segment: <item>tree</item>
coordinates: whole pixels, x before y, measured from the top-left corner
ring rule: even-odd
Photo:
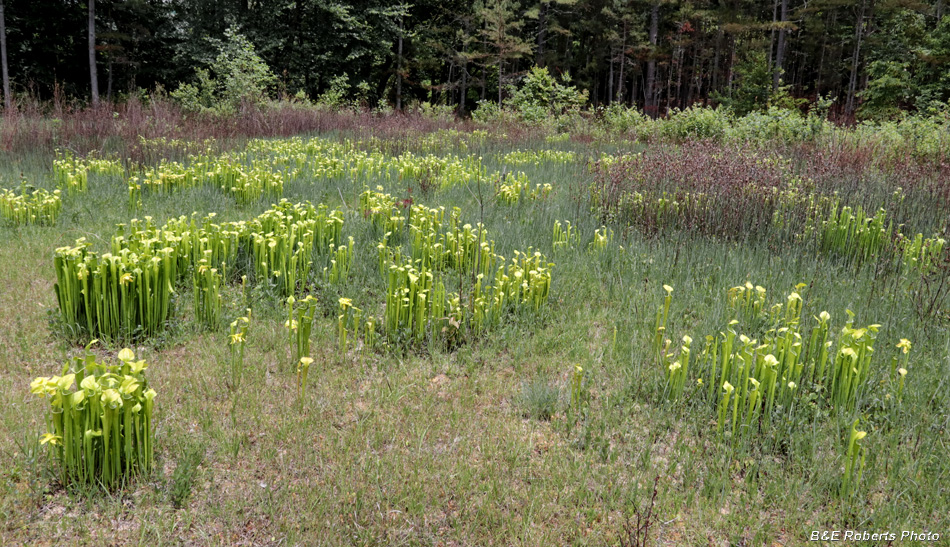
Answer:
[[[372,105],[385,99],[401,107],[414,99],[440,100],[458,105],[458,113],[466,112],[479,89],[482,100],[497,90],[496,103],[531,61],[554,74],[573,73],[573,84],[589,93],[593,104],[618,101],[642,106],[647,113],[730,95],[738,84],[736,65],[761,54],[772,94],[783,88],[798,97],[826,96],[853,112],[866,100],[881,106],[891,90],[909,84],[914,100],[891,101],[906,110],[943,102],[947,65],[940,46],[946,0],[478,0],[278,0],[55,0],[13,2],[1,0],[4,9],[0,35],[1,58],[4,34],[8,44],[7,81],[26,83],[38,98],[91,96],[93,104],[102,96],[161,85],[170,90],[195,79],[194,67],[211,67],[217,53],[207,40],[225,40],[227,28],[238,28],[280,80],[274,90],[287,97],[302,91],[315,98],[332,87],[346,99],[359,98]],[[99,62],[108,75],[98,82]]]
[[[536,21],[535,43],[534,47],[535,57],[535,65],[544,67],[546,63],[546,56],[547,46],[550,36],[569,36],[571,32],[559,24],[559,20],[568,10],[576,5],[578,0],[539,0],[524,13],[526,18]]]
[[[643,38],[642,33],[638,32],[639,11],[635,9],[635,4],[629,0],[611,0],[601,11],[606,26],[604,33],[605,41],[609,44],[608,61],[609,69],[607,87],[608,102],[622,102],[624,93],[625,71],[629,63],[628,56],[632,49],[632,45]]]
[[[469,65],[476,61],[480,54],[472,51],[472,47],[476,44],[476,39],[471,32],[472,28],[472,17],[460,17],[461,27],[457,33],[457,40],[460,44],[460,48],[457,51],[458,58],[461,69],[461,77],[458,113],[464,115],[466,111],[466,104],[468,88]]]
[[[773,92],[778,90],[783,74],[784,59],[786,46],[786,34],[787,30],[786,26],[788,18],[788,0],[780,0],[780,13],[778,38],[775,56],[775,63],[773,71]]]
[[[863,101],[858,112],[861,117],[879,119],[892,117],[897,114],[900,106],[907,103],[913,94],[913,84],[908,65],[895,61],[874,61],[869,64],[868,70],[869,80],[866,89],[858,95]]]
[[[645,103],[644,108],[647,113],[655,117],[657,115],[656,90],[656,47],[658,42],[659,22],[659,14],[660,0],[653,0],[651,5],[650,20],[648,35],[650,47],[650,56],[647,64],[646,81],[644,90],[645,94]]]
[[[717,95],[716,98],[722,105],[727,106],[740,115],[767,108],[772,91],[772,82],[765,53],[759,50],[750,50],[735,67],[735,75],[736,85],[729,95]]]
[[[397,55],[396,78],[397,76],[396,101],[396,111],[402,111],[402,85],[404,76],[402,63],[403,61],[404,25],[403,17],[400,16],[399,21],[399,29]]]
[[[256,52],[253,44],[243,35],[231,27],[225,32],[226,41],[212,41],[211,45],[217,49],[218,54],[208,70],[200,67],[196,72],[197,84],[183,84],[172,94],[187,110],[198,111],[209,110],[221,113],[233,113],[244,104],[259,104],[268,97],[268,91],[276,82],[276,78],[270,68]]]
[[[9,110],[12,105],[12,101],[10,88],[7,55],[6,26],[4,12],[4,0],[0,0],[0,70],[2,70],[2,79],[4,103],[5,110]]]
[[[944,16],[939,26],[926,35],[916,53],[914,87],[920,91],[916,101],[916,107],[921,110],[944,106],[950,101],[950,46],[950,16]]]
[[[483,34],[488,44],[494,51],[492,57],[497,68],[498,78],[498,105],[502,104],[504,81],[504,71],[506,63],[519,59],[532,53],[532,46],[520,36],[519,32],[524,25],[524,20],[517,17],[516,12],[520,7],[519,3],[508,0],[493,0],[487,7],[483,8],[480,15],[484,23]]]
[[[847,94],[846,108],[846,112],[850,115],[854,113],[856,105],[855,101],[858,91],[858,79],[861,56],[861,48],[865,30],[865,24],[866,12],[868,9],[868,0],[861,0],[860,5],[857,11],[857,18],[855,23],[854,40],[849,86]]]
[[[88,47],[92,103],[95,107],[99,102],[99,94],[97,73],[96,60],[95,7],[95,0],[88,0]]]

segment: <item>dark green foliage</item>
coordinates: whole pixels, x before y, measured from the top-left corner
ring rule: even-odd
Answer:
[[[919,90],[916,102],[916,107],[922,110],[933,109],[946,111],[946,103],[950,102],[950,54],[950,16],[944,16],[939,24],[924,40],[923,46],[918,50],[919,66],[915,74],[915,83]]]
[[[911,73],[907,63],[880,60],[872,62],[869,68],[869,79],[867,88],[861,95],[863,102],[860,111],[861,117],[877,119],[891,118],[899,115],[901,105],[907,105],[912,96],[914,89]]]
[[[209,111],[226,114],[235,112],[242,103],[256,105],[267,99],[269,90],[276,82],[276,78],[269,67],[256,52],[253,44],[243,35],[230,28],[225,31],[225,41],[213,43],[218,54],[208,70],[199,67],[196,72],[197,84],[184,83],[172,95],[186,110],[194,112]]]
[[[587,91],[579,91],[573,86],[567,85],[571,77],[566,74],[562,76],[563,83],[559,82],[549,73],[548,69],[534,66],[524,78],[520,86],[512,92],[511,96],[506,105],[515,110],[524,121],[533,122],[539,122],[550,116],[557,116],[563,114],[572,109],[579,109],[587,103]]]
[[[730,93],[719,94],[715,98],[723,105],[729,107],[740,115],[762,110],[767,108],[772,92],[772,75],[765,54],[760,51],[752,51],[735,69],[736,84]]]
[[[302,0],[282,3],[239,0],[97,0],[95,21],[98,86],[108,101],[138,95],[140,90],[176,90],[185,106],[235,111],[235,97],[293,97],[300,103],[323,96],[332,104],[388,105],[446,105],[463,114],[481,100],[503,105],[507,98],[524,119],[536,121],[548,112],[581,104],[634,106],[660,115],[698,103],[723,103],[739,113],[800,106],[792,98],[814,100],[818,95],[836,99],[832,117],[891,118],[899,109],[934,110],[950,101],[950,17],[945,16],[944,0],[818,0],[788,3],[788,13],[779,21],[774,1],[646,0],[607,3],[600,0],[512,0],[387,2],[379,0]],[[52,0],[45,2],[5,2],[9,69],[14,95],[44,98],[86,98],[90,91],[86,7],[82,2]],[[252,49],[262,64],[220,71],[222,44],[228,61],[238,62]],[[779,33],[783,36],[782,81],[775,83]],[[562,105],[550,105],[549,95],[563,85]],[[536,84],[507,91],[523,78]],[[249,79],[231,79],[233,74],[258,75]]]

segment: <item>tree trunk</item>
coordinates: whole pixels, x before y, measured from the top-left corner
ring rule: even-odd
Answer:
[[[815,89],[816,97],[820,97],[821,93],[822,78],[826,48],[825,39],[823,36],[822,42],[815,84]]]
[[[463,64],[461,70],[461,84],[458,113],[464,117],[466,110],[467,86],[468,66],[467,59]]]
[[[729,41],[729,56],[727,66],[725,85],[731,97],[734,74],[736,44],[735,37],[730,34]]]
[[[396,94],[396,111],[402,111],[402,82],[403,78],[402,67],[403,43],[403,19],[401,16],[399,22],[399,31],[397,51],[397,71]]]
[[[600,89],[601,83],[598,81],[599,77],[599,72],[594,75],[592,83],[592,104],[594,108],[598,107],[600,103]]]
[[[944,6],[944,0],[937,0],[936,7],[935,5],[936,26],[939,26],[943,16]]]
[[[628,25],[627,21],[624,21],[624,25],[621,49],[620,51],[619,60],[620,64],[616,95],[616,102],[622,102],[623,100],[624,69],[626,64],[626,42],[628,29]]]
[[[770,70],[773,70],[773,56],[775,48],[776,34],[775,26],[777,21],[778,13],[779,0],[774,0],[773,5],[773,15],[771,29],[767,63]]]
[[[684,69],[684,54],[685,48],[682,46],[677,46],[677,60],[676,67],[677,71],[676,90],[676,100],[678,108],[682,108],[682,81]],[[668,110],[671,104],[668,101]],[[672,79],[671,84],[672,86]]]
[[[853,51],[848,91],[846,105],[846,112],[849,116],[853,114],[855,109],[855,102],[858,85],[860,60],[860,51],[863,37],[864,19],[867,6],[867,0],[862,0],[855,25],[855,43]]]
[[[538,19],[538,31],[536,37],[536,53],[535,64],[540,67],[544,67],[544,46],[546,38],[546,22],[548,6],[548,2],[541,2]]]
[[[702,56],[699,40],[696,40],[693,47],[692,63],[691,64],[689,84],[687,87],[684,105],[688,106],[692,105],[694,101],[694,97],[700,93],[702,85],[702,67],[705,63]]]
[[[707,91],[713,92],[718,90],[720,63],[721,48],[723,35],[723,31],[720,29],[717,33],[716,38],[716,42],[714,56],[711,73],[711,80]]]
[[[481,65],[481,79],[480,100],[485,102],[487,91],[487,73],[490,60],[485,56]],[[488,51],[488,46],[487,39],[482,39],[482,51]],[[487,20],[483,24],[483,29],[488,29]]]
[[[469,35],[469,23],[467,19],[462,20],[466,22],[463,27],[464,31],[462,38],[462,49],[460,57],[461,65],[461,83],[460,96],[457,114],[464,117],[466,110],[466,104],[468,84],[468,68],[470,59],[468,55]]]
[[[640,75],[636,72],[635,72],[631,82],[631,91],[630,95],[629,106],[635,107],[637,103],[638,91],[638,84],[640,80]]]
[[[783,71],[786,37],[786,30],[784,25],[787,21],[787,16],[788,0],[781,0],[780,15],[780,22],[783,26],[780,29],[778,33],[777,47],[775,57],[775,63],[773,75],[773,92],[777,91],[781,80]]]
[[[450,59],[446,80],[444,85],[440,86],[441,90],[441,104],[446,105],[450,105],[454,100],[454,95],[458,88],[453,79],[456,68],[455,59]]]
[[[649,41],[651,45],[650,57],[647,64],[647,69],[645,89],[645,109],[647,114],[655,118],[657,115],[656,95],[655,91],[656,83],[656,48],[658,36],[659,1],[654,0],[651,10],[649,33]]]
[[[486,96],[487,80],[486,75],[487,69],[487,65],[482,65],[481,75],[481,79],[480,100],[482,101],[486,100]]]
[[[801,90],[805,88],[804,82],[806,75],[806,68],[808,65],[809,58],[807,52],[801,52],[800,60],[793,71],[796,75],[792,84],[796,90]]]
[[[2,74],[3,96],[5,111],[10,110],[12,103],[12,99],[10,89],[7,54],[6,31],[4,13],[4,0],[0,0],[0,68],[2,68]]]
[[[607,103],[610,104],[614,97],[613,93],[614,89],[614,69],[615,59],[613,55],[613,51],[611,48],[610,53],[611,53],[610,58],[609,71],[607,85]]]
[[[672,107],[672,102],[674,98],[672,93],[673,87],[673,75],[674,65],[673,61],[678,57],[674,52],[674,56],[670,63],[666,69],[666,83],[664,91],[666,103],[665,104],[664,115],[668,114]]]
[[[88,51],[90,67],[91,97],[93,106],[99,105],[99,93],[97,75],[95,47],[95,0],[88,0]]]
[[[498,106],[501,107],[502,105],[502,97],[503,87],[502,83],[503,77],[503,62],[501,56],[499,56],[498,67]]]

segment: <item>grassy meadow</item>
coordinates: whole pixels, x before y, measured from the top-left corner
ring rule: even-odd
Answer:
[[[465,129],[374,136],[346,130],[288,138],[142,142],[131,161],[124,145],[107,140],[95,156],[43,150],[7,152],[0,163],[0,185],[19,194],[60,188],[60,207],[47,222],[5,215],[0,235],[0,543],[6,545],[801,545],[813,530],[950,532],[948,429],[950,350],[947,228],[950,204],[945,167],[925,158],[899,160],[830,141],[796,147],[669,139],[615,140]],[[126,346],[147,363],[147,383],[154,391],[154,466],[114,488],[62,479],[54,444],[40,444],[50,400],[29,392],[33,378],[56,376],[95,337],[95,359],[112,362]],[[138,311],[89,323],[91,304],[73,303],[83,316],[70,322],[57,299],[56,250],[85,241],[83,252],[127,257],[139,226],[144,260],[113,280],[116,292],[136,285],[151,252],[168,244],[159,229],[211,240],[206,254],[183,252],[165,281],[167,313]],[[308,348],[287,325],[305,319],[308,294],[316,299]],[[293,222],[340,231],[286,243]],[[248,316],[242,360],[236,354],[233,322]],[[273,211],[281,199],[314,207],[285,217]],[[301,262],[268,253],[306,248]],[[156,319],[151,327],[122,321],[146,315]],[[98,167],[89,158],[121,159]]]

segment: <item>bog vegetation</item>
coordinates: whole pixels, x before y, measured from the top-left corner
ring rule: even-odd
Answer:
[[[0,2],[0,51],[4,100],[0,127],[0,452],[0,544],[136,544],[803,545],[815,530],[948,531],[950,316],[950,79],[946,78],[950,28],[943,1],[700,1],[380,2],[202,2],[198,1],[72,2]]]
[[[9,286],[0,296],[0,387],[9,402],[1,413],[3,542],[26,543],[52,538],[90,542],[312,543],[318,537],[329,543],[609,544],[802,543],[813,528],[947,529],[947,328],[950,321],[950,190],[948,121],[936,115],[842,128],[820,115],[776,108],[743,116],[724,109],[690,108],[657,120],[619,107],[590,116],[555,108],[528,125],[518,119],[534,98],[525,91],[519,109],[483,110],[474,122],[457,122],[431,110],[405,115],[276,107],[238,117],[177,119],[163,135],[149,133],[164,115],[158,100],[133,139],[123,121],[139,104],[103,121],[104,139],[76,120],[36,131],[31,151],[12,141],[0,175],[0,269]],[[276,137],[246,124],[254,116],[313,133]]]

